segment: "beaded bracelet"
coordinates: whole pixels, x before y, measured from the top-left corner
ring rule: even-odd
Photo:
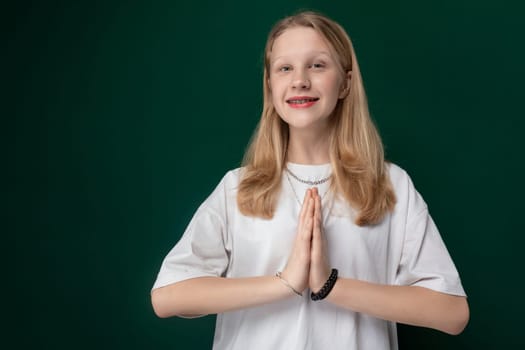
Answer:
[[[326,298],[334,286],[337,280],[338,274],[338,270],[334,268],[333,268],[330,275],[328,279],[323,286],[317,293],[311,292],[310,298],[314,301],[318,301],[323,299]]]

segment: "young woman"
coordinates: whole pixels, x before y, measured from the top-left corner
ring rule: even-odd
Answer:
[[[370,118],[359,68],[350,39],[340,25],[319,14],[304,12],[277,22],[270,34],[265,48],[264,105],[261,119],[241,168],[228,172],[215,190],[197,211],[182,238],[164,260],[152,292],[152,304],[159,317],[193,317],[213,313],[218,313],[213,349],[397,349],[396,322],[433,328],[452,334],[460,333],[468,322],[469,310],[459,276],[424,202],[406,173],[396,165],[385,162],[381,140]]]

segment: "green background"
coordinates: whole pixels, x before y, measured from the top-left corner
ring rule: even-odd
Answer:
[[[227,170],[238,166],[261,111],[262,55],[265,37],[275,21],[302,8],[317,9],[339,21],[353,38],[369,98],[371,111],[384,139],[388,158],[406,169],[425,199],[461,274],[471,308],[471,320],[465,332],[455,338],[432,330],[399,326],[401,349],[503,349],[525,344],[522,316],[525,311],[523,276],[523,162],[521,138],[524,130],[524,6],[518,1],[447,0],[273,1],[255,2],[149,1],[64,1],[20,2],[2,11],[2,109],[4,157],[3,248],[4,341],[15,340],[15,348],[74,349],[210,349],[215,317],[192,320],[155,318],[148,296],[163,257],[179,238],[192,215]]]

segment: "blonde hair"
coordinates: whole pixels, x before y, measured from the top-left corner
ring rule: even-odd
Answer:
[[[396,200],[389,178],[384,158],[383,146],[378,132],[370,117],[365,91],[355,53],[350,39],[343,28],[335,22],[324,16],[314,12],[302,12],[283,19],[276,24],[269,34],[265,49],[263,81],[263,90],[264,98],[262,115],[244,158],[242,174],[237,196],[238,207],[244,215],[272,219],[280,191],[282,173],[285,166],[289,135],[288,126],[278,115],[272,102],[270,88],[268,83],[269,75],[270,55],[274,41],[287,29],[300,26],[313,28],[327,41],[339,63],[342,72],[351,74],[349,94],[338,101],[330,119],[330,144],[329,153],[333,174],[331,181],[331,190],[342,195],[358,213],[355,220],[356,224],[362,226],[378,223],[394,207]]]

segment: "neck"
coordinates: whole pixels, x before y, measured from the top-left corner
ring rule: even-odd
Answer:
[[[317,132],[299,131],[290,129],[288,149],[287,150],[287,161],[300,164],[313,164],[311,165],[325,164],[330,162],[329,151],[329,138],[326,132],[324,137]]]

